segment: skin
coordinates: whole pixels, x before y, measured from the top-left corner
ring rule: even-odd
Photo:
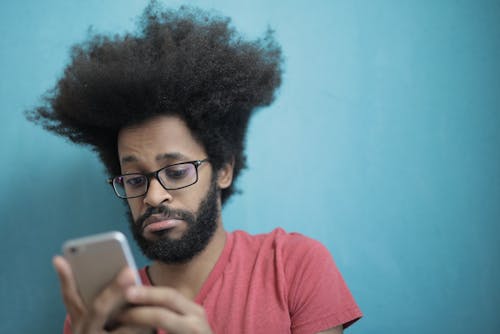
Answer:
[[[161,328],[172,334],[183,333],[212,333],[204,309],[193,301],[214,266],[222,251],[225,243],[225,230],[219,213],[216,232],[206,248],[186,264],[167,264],[153,261],[149,269],[149,275],[155,286],[134,286],[134,276],[130,269],[124,269],[116,278],[95,300],[92,307],[86,308],[78,293],[75,281],[69,265],[63,257],[55,256],[53,263],[59,278],[64,302],[71,319],[73,334],[96,333],[105,333],[102,329],[111,316],[123,325],[111,333],[152,333],[152,328]],[[141,172],[146,173],[156,170],[166,165],[178,162],[205,159],[207,155],[202,145],[194,139],[184,122],[178,118],[170,116],[158,116],[136,126],[123,129],[118,136],[118,153],[123,173]],[[149,208],[167,204],[171,208],[197,212],[200,203],[209,190],[212,173],[216,173],[216,182],[220,190],[229,187],[232,181],[232,164],[226,164],[218,171],[214,171],[210,163],[204,163],[198,168],[199,176],[198,182],[188,188],[166,191],[155,178],[151,178],[148,192],[144,197],[129,199],[128,204],[135,220]],[[170,222],[175,226],[168,232],[170,237],[177,238],[183,234],[187,224],[181,220]],[[340,326],[320,333],[343,333]],[[133,303],[135,307],[122,309],[128,303]],[[144,233],[146,238],[156,238],[153,234]],[[219,194],[218,206],[220,213],[221,203]]]

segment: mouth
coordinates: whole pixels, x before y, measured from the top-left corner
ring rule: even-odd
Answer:
[[[172,229],[182,223],[183,220],[170,217],[163,216],[159,217],[152,216],[144,222],[142,227],[143,233],[148,233],[156,235],[161,235],[168,230]]]

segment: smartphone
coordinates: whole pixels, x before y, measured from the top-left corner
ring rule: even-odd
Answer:
[[[70,264],[74,275],[79,292],[85,304],[89,307],[95,298],[116,276],[124,267],[128,266],[134,271],[136,284],[141,284],[135,263],[126,238],[121,232],[113,231],[111,232],[103,233],[66,241],[63,245],[63,252],[64,256]]]

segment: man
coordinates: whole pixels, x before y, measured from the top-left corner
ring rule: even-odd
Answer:
[[[178,12],[160,10],[152,3],[143,14],[139,33],[113,37],[95,36],[85,43],[73,48],[71,61],[57,85],[46,97],[44,104],[30,113],[30,119],[77,143],[89,145],[98,153],[111,176],[110,181],[117,196],[128,201],[131,232],[143,252],[153,263],[139,272],[144,286],[134,286],[133,272],[126,268],[101,293],[88,308],[82,303],[70,267],[63,257],[55,256],[53,263],[60,279],[62,294],[68,313],[64,333],[103,333],[105,328],[114,333],[196,333],[339,333],[362,315],[327,250],[320,243],[298,234],[289,234],[280,229],[256,237],[240,231],[229,233],[224,230],[221,215],[222,206],[234,192],[234,183],[245,164],[244,143],[248,120],[256,109],[270,104],[281,81],[281,51],[269,31],[263,39],[245,42],[229,24],[229,20],[191,9],[181,8]],[[118,325],[109,329],[109,320]]]

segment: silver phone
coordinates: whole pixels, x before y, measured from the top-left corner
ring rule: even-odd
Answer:
[[[66,241],[63,245],[63,250],[64,256],[69,262],[73,272],[79,292],[85,304],[89,307],[95,298],[116,276],[124,267],[128,266],[134,271],[136,284],[140,285],[141,283],[133,257],[126,238],[121,232],[114,231],[70,240]]]

